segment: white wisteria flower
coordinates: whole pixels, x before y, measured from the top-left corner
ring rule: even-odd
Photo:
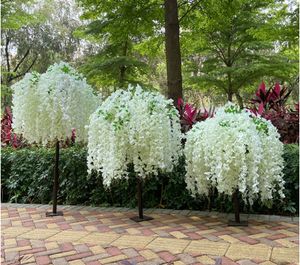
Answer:
[[[261,200],[264,202],[272,200],[273,193],[277,191],[282,198],[284,197],[283,190],[284,183],[282,170],[283,168],[283,145],[279,139],[279,135],[276,128],[270,122],[259,116],[255,116],[245,110],[241,110],[236,106],[229,102],[225,107],[218,110],[214,118],[207,119],[206,121],[197,123],[187,134],[187,139],[184,152],[186,159],[186,178],[187,188],[191,191],[192,195],[201,194],[208,195],[209,187],[216,187],[218,192],[230,195],[237,189],[240,191],[245,202],[251,204],[260,195]]]
[[[112,180],[128,176],[128,165],[133,164],[134,170],[141,179],[151,175],[157,175],[159,170],[172,171],[173,167],[177,162],[180,155],[181,145],[181,136],[179,119],[177,111],[173,105],[171,100],[167,100],[161,95],[157,93],[144,91],[138,85],[136,88],[129,86],[128,91],[122,90],[118,90],[105,100],[101,106],[91,115],[88,136],[88,171],[96,170],[102,172],[103,182],[108,187]]]
[[[99,101],[93,93],[91,86],[89,86],[83,76],[78,73],[67,63],[62,62],[52,65],[42,76],[36,73],[28,74],[20,81],[13,85],[13,127],[16,133],[22,134],[30,143],[40,143],[44,144],[57,140],[64,140],[71,135],[72,129],[76,129],[76,141],[87,141],[87,132],[85,128],[89,121],[89,117],[95,110]]]

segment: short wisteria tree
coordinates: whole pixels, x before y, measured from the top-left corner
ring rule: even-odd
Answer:
[[[87,138],[87,132],[85,127],[88,123],[90,114],[95,111],[98,101],[97,97],[93,94],[93,90],[86,82],[85,78],[67,63],[61,62],[52,66],[43,74],[34,73],[28,74],[21,80],[13,85],[13,105],[12,109],[13,115],[13,128],[16,133],[21,134],[30,143],[46,145],[55,144],[56,148],[54,175],[53,198],[53,213],[46,213],[50,216],[57,215],[63,213],[57,211],[58,169],[59,157],[59,143],[71,135],[73,129],[76,129],[76,140],[79,142],[86,142]]]
[[[192,195],[201,194],[208,195],[210,188],[216,187],[219,193],[221,193],[232,196],[235,210],[235,222],[229,222],[233,225],[244,225],[245,223],[240,221],[238,197],[240,192],[245,203],[253,204],[254,199],[260,198],[263,203],[272,201],[274,191],[279,193],[281,198],[285,197],[283,193],[284,183],[282,170],[283,168],[283,145],[279,139],[279,135],[276,128],[270,122],[259,116],[256,116],[245,110],[242,110],[230,103],[223,108],[219,109],[216,113],[215,117],[196,124],[187,134],[187,139],[184,152],[186,159],[186,178],[187,188],[191,191]]]
[[[152,92],[143,91],[138,85],[136,88],[129,87],[128,91],[122,90],[118,90],[105,100],[99,108],[92,114],[89,127],[88,148],[88,171],[96,170],[102,173],[104,185],[109,186],[114,179],[128,178],[129,171],[129,167],[133,166],[137,179],[137,193],[138,200],[139,216],[131,219],[138,221],[149,220],[149,217],[143,215],[142,198],[142,182],[145,178],[157,175],[159,171],[172,171],[173,167],[177,162],[180,155],[181,145],[181,136],[178,112],[170,100],[165,99],[162,95]]]

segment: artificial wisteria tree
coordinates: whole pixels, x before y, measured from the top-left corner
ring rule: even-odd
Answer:
[[[13,90],[13,128],[16,133],[21,134],[30,143],[48,145],[55,144],[56,147],[54,175],[53,200],[53,212],[47,214],[51,216],[63,213],[57,211],[58,170],[59,156],[59,143],[69,137],[74,129],[76,130],[76,141],[81,142],[86,142],[87,138],[87,132],[85,127],[88,123],[89,117],[96,109],[98,100],[94,94],[92,88],[86,82],[85,78],[67,63],[63,62],[52,65],[44,74],[32,73],[28,74],[21,80],[12,86]]]
[[[283,191],[284,183],[282,170],[283,168],[283,145],[279,139],[279,135],[276,128],[267,120],[248,111],[240,109],[236,106],[230,103],[223,108],[219,109],[216,113],[215,117],[196,124],[187,134],[187,139],[184,152],[186,159],[186,178],[187,188],[191,191],[192,195],[201,194],[208,195],[210,188],[216,187],[219,193],[221,193],[232,196],[235,210],[235,222],[230,223],[234,225],[243,225],[239,217],[239,210],[238,195],[241,194],[245,203],[253,204],[254,200],[258,198],[264,203],[272,200],[274,192],[278,192],[282,199],[284,196]]]
[[[144,91],[138,86],[135,88],[129,86],[128,91],[122,90],[118,90],[105,100],[99,108],[92,114],[89,127],[88,146],[88,171],[96,170],[102,173],[104,186],[109,186],[114,179],[128,178],[129,172],[129,165],[133,166],[137,179],[137,193],[138,200],[139,216],[132,219],[138,221],[149,220],[149,217],[143,215],[142,200],[142,182],[145,178],[158,175],[159,171],[171,171],[177,162],[180,155],[181,145],[181,136],[178,112],[173,105],[171,100],[167,100],[160,94],[153,92]]]

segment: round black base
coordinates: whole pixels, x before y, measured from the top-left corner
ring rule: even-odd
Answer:
[[[63,212],[61,211],[57,211],[56,213],[52,212],[46,212],[46,217],[62,216],[63,216]]]
[[[243,221],[237,222],[233,220],[229,220],[228,225],[229,226],[244,226],[244,227],[248,226],[248,221]]]
[[[130,219],[136,222],[140,222],[145,221],[153,220],[153,218],[148,216],[143,216],[143,218],[138,217],[140,216],[136,216],[131,218]]]

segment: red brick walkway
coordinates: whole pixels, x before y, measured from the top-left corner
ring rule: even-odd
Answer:
[[[86,264],[90,265],[103,264],[139,265],[144,264],[172,264],[176,265],[191,264],[195,265],[218,264],[229,265],[234,264],[247,265],[298,264],[298,255],[299,237],[298,222],[287,221],[283,218],[276,221],[261,221],[249,220],[249,226],[240,228],[227,226],[227,220],[221,217],[196,215],[194,213],[187,216],[179,214],[149,213],[155,220],[138,223],[133,222],[129,218],[135,215],[135,211],[124,209],[109,209],[85,207],[63,207],[64,216],[60,217],[46,218],[44,213],[51,207],[24,205],[2,204],[1,216],[2,222],[2,241],[1,258],[2,264],[53,264],[58,265],[71,264],[75,265]]]

